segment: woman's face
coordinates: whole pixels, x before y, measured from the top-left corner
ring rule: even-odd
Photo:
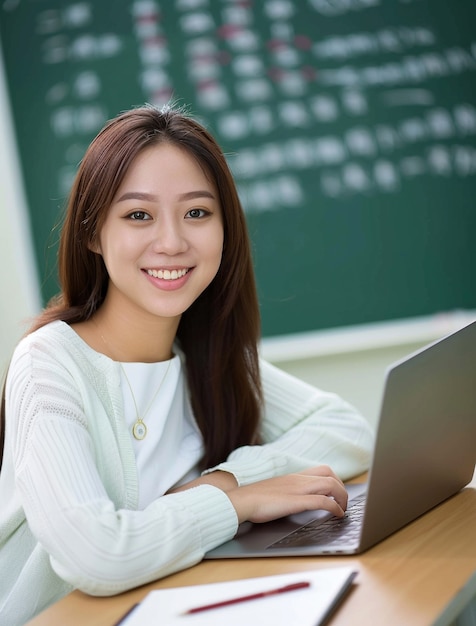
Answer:
[[[107,301],[121,307],[122,315],[141,312],[160,317],[177,318],[195,301],[215,277],[221,262],[224,235],[222,213],[216,189],[195,160],[185,151],[173,145],[164,143],[145,149],[133,162],[114,199],[100,233],[99,244],[95,251],[102,255],[109,277]]]

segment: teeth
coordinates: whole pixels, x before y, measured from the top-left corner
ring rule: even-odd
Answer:
[[[158,278],[168,280],[175,280],[184,276],[188,271],[188,269],[170,270],[160,270],[150,269],[146,272],[151,276]]]

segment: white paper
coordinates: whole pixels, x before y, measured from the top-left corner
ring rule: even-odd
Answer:
[[[134,611],[122,622],[120,626],[224,626],[290,626],[295,624],[301,626],[318,626],[356,571],[351,566],[307,571],[227,582],[151,591]],[[266,591],[297,582],[310,582],[310,587],[193,614],[184,614],[188,609],[235,598],[241,596]]]

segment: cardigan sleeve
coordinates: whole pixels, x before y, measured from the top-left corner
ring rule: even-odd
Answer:
[[[67,361],[66,351],[60,353],[58,345],[38,346],[16,351],[8,375],[7,404],[10,448],[16,484],[16,492],[37,547],[45,552],[55,573],[73,587],[93,595],[113,595],[183,569],[199,562],[207,551],[233,537],[237,529],[236,512],[225,493],[214,486],[204,485],[180,493],[161,496],[142,511],[132,510],[121,503],[121,466],[114,436],[101,449],[93,439],[82,404],[80,371],[75,372]],[[102,468],[115,460],[118,486],[107,484]],[[95,420],[107,420],[104,414],[98,413]]]
[[[275,476],[299,471],[309,467],[324,464],[329,466],[344,480],[362,473],[368,469],[373,443],[373,432],[368,422],[349,404],[335,394],[320,390],[288,374],[266,362],[261,361],[261,374],[264,396],[264,402],[261,431],[263,446],[243,446],[231,453],[226,461],[214,468],[232,473],[240,486]]]

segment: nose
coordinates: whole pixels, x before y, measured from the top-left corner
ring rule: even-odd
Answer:
[[[157,221],[156,228],[155,227],[153,246],[154,252],[170,255],[175,255],[183,252],[187,250],[188,246],[183,226],[178,220],[171,218],[164,218]]]

